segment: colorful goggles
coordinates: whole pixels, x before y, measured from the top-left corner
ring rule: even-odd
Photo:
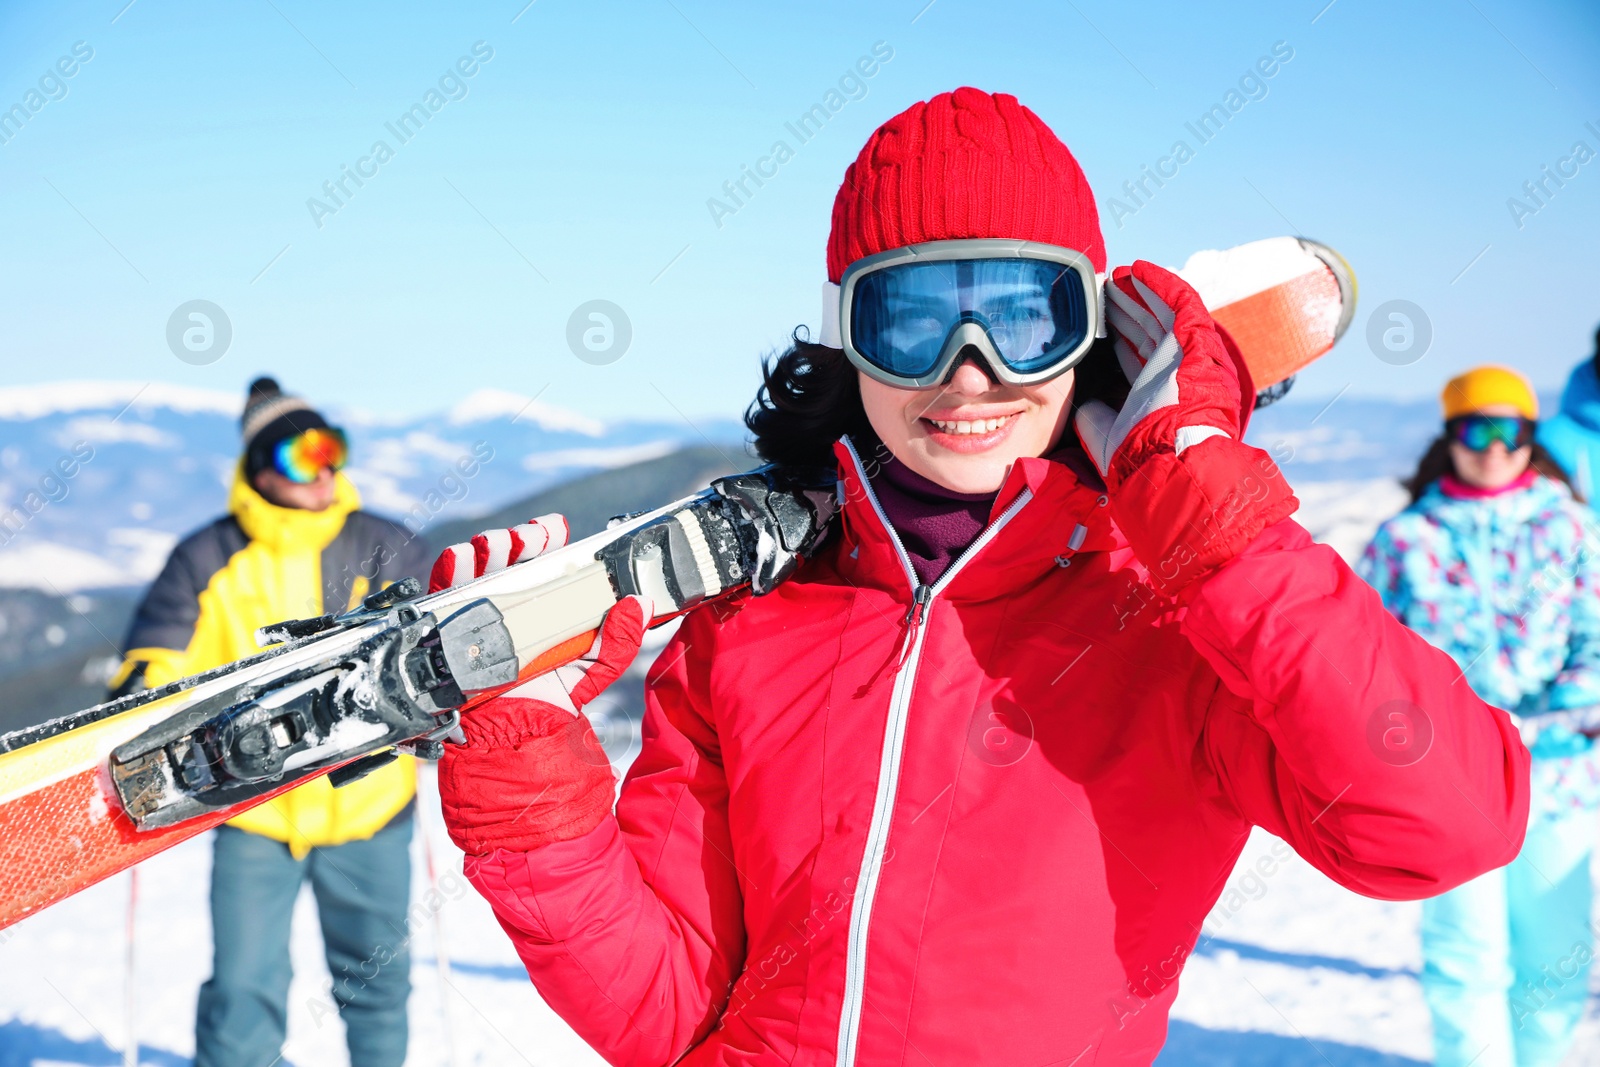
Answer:
[[[873,379],[901,388],[926,388],[946,381],[964,349],[976,349],[997,381],[1011,385],[1027,385],[1055,378],[1080,361],[1104,332],[1101,283],[1088,256],[1070,249],[1036,243],[993,239],[964,239],[912,245],[863,258],[847,267],[839,285],[825,285],[822,344],[842,348],[850,362]]]
[[[336,428],[312,428],[278,442],[273,451],[273,463],[277,472],[297,483],[308,484],[316,481],[322,470],[327,469],[337,472],[345,466],[348,458],[348,446],[345,432]]]
[[[1446,432],[1450,440],[1476,452],[1486,451],[1495,441],[1501,442],[1508,451],[1515,451],[1529,445],[1533,440],[1536,423],[1520,416],[1504,416],[1480,414],[1469,414],[1446,420]]]

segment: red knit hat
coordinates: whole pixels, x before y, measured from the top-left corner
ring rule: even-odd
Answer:
[[[1035,114],[1011,96],[964,87],[910,107],[876,130],[848,169],[834,203],[827,253],[828,280],[838,284],[847,265],[868,255],[921,242],[963,238],[999,238],[1034,241],[1075,249],[1089,256],[1097,271],[1105,271],[1106,253],[1094,198],[1083,172],[1069,150]]]

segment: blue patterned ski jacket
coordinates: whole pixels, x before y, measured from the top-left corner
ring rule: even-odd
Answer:
[[[1539,476],[1528,486],[1481,498],[1455,497],[1435,483],[1412,505],[1380,526],[1357,569],[1379,591],[1386,609],[1430,642],[1453,657],[1478,696],[1523,718],[1534,761],[1535,803],[1545,812],[1600,806],[1600,759],[1593,742],[1573,728],[1600,722],[1600,521],[1559,482]]]

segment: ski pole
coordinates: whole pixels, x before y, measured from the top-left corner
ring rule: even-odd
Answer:
[[[449,996],[451,986],[449,957],[442,903],[434,910],[435,962],[440,984],[440,1001],[449,1067],[456,1067],[458,1061]],[[438,884],[431,831],[426,811],[419,810],[419,827],[427,877],[431,889],[438,895]]]
[[[129,891],[126,916],[125,1030],[126,1035],[123,1056],[123,1067],[138,1067],[139,1045],[137,1034],[136,929],[136,914],[138,895],[138,868],[129,870]]]

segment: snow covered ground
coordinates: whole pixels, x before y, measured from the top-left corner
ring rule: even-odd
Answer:
[[[436,859],[437,896],[430,898],[422,838],[413,839],[413,984],[410,1017],[411,1065],[598,1065],[604,1063],[542,1004],[486,905],[461,875],[461,854],[451,846],[439,819],[429,774],[422,808]],[[125,951],[130,878],[126,873],[100,884],[0,934],[0,1067],[120,1064],[129,1037]],[[196,994],[209,973],[211,932],[207,904],[212,835],[206,833],[139,867],[134,988],[140,1064],[171,1067],[191,1062]],[[299,899],[291,938],[294,971],[285,1062],[303,1067],[348,1064],[309,889]],[[447,981],[438,965],[441,929],[451,966]]]
[[[1257,832],[1184,973],[1162,1065],[1360,1067],[1425,1063],[1430,1059],[1428,1022],[1417,978],[1420,905],[1369,901],[1334,885],[1269,835]],[[409,1065],[435,1067],[485,1065],[586,1067],[603,1063],[537,997],[487,906],[460,876],[460,859],[433,813],[427,820],[439,875],[436,913],[426,907],[429,888],[421,839],[414,844],[415,909]],[[0,1067],[120,1064],[127,1035],[125,956],[130,876],[122,874],[0,934]],[[205,906],[211,842],[206,834],[140,867],[134,990],[141,1064],[168,1067],[190,1063],[196,992],[208,973],[210,929]],[[295,968],[286,1063],[309,1067],[346,1063],[342,1028],[328,995],[330,985],[309,894],[302,897],[295,918],[292,950]],[[1600,1014],[1592,1010],[1569,1067],[1600,1065]],[[448,946],[449,978],[438,967],[441,928]],[[1252,874],[1265,856],[1272,874]]]
[[[1186,967],[1161,1065],[1349,1067],[1427,1063],[1430,1054],[1428,1021],[1418,982],[1420,905],[1369,901],[1334,885],[1269,835],[1256,833]],[[428,881],[421,837],[414,843],[416,879],[411,1024],[411,1065],[594,1065],[602,1062],[541,1003],[485,904],[460,876],[460,858],[439,823],[431,782],[425,773],[422,808],[437,870],[437,909],[427,908]],[[128,1038],[126,933],[130,877],[122,874],[0,934],[0,1067],[119,1064]],[[210,933],[206,903],[210,846],[208,834],[140,867],[133,988],[141,1064],[174,1067],[190,1062],[196,992],[208,973]],[[301,898],[292,936],[295,970],[286,1061],[303,1067],[345,1064],[341,1027],[328,996],[330,982],[309,897]],[[1348,557],[1359,551],[1377,523],[1405,502],[1393,482],[1365,480],[1301,484],[1302,522]],[[1567,1067],[1600,1067],[1600,1004],[1596,1000]],[[635,751],[624,725],[613,723],[601,733],[618,754]],[[448,980],[438,964],[449,959]]]

